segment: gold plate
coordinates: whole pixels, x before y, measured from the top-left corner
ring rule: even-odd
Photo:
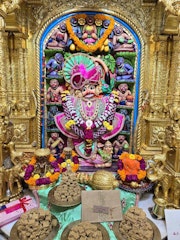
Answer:
[[[58,223],[56,227],[53,228],[53,229],[45,239],[44,238],[42,239],[39,238],[39,240],[52,240],[57,234],[59,230],[60,226],[58,219],[53,215],[52,214],[52,219],[56,219]],[[18,234],[17,230],[18,220],[13,226],[10,233],[10,240],[20,240]]]
[[[76,201],[70,202],[58,201],[56,198],[55,200],[54,193],[56,190],[56,188],[59,186],[57,186],[55,187],[49,191],[48,196],[49,205],[50,204],[52,204],[56,206],[63,207],[70,207],[75,206],[81,203],[81,196],[80,194]],[[83,187],[81,187],[81,190],[85,190],[85,188]]]
[[[153,231],[153,239],[151,240],[161,240],[161,235],[159,230],[157,226],[149,219],[147,219],[150,224],[151,224]],[[117,239],[118,240],[126,240],[122,235],[119,229],[119,226],[120,222],[114,222],[113,226],[113,230],[115,235]]]
[[[72,228],[73,227],[81,222],[81,220],[76,220],[78,221],[75,221],[71,223],[67,226],[65,227],[64,231],[63,231],[61,236],[61,240],[67,240],[68,238],[68,234],[69,236],[70,231]],[[98,230],[100,230],[102,234],[102,239],[105,240],[110,240],[110,238],[107,230],[99,223],[91,223],[97,226]]]

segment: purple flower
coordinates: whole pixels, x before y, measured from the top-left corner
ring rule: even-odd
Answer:
[[[79,161],[78,156],[74,156],[73,159],[74,164],[79,164]]]
[[[57,163],[62,164],[60,163],[64,162],[64,159],[61,157],[57,159]]]
[[[58,166],[58,162],[56,161],[52,162],[51,161],[51,165],[53,168],[57,168]]]
[[[34,166],[32,165],[28,165],[28,167],[27,167],[25,172],[24,179],[27,180],[30,178],[32,173],[34,169]]]
[[[60,172],[60,169],[59,168],[55,168],[54,171],[55,172]]]
[[[49,178],[41,178],[36,180],[36,184],[37,186],[49,184],[51,183]]]
[[[140,162],[140,168],[141,170],[145,170],[146,166],[145,160],[143,158]]]
[[[118,169],[121,170],[123,169],[123,164],[121,160],[119,160],[118,163]]]
[[[126,181],[129,182],[134,181],[138,181],[137,175],[126,175]]]

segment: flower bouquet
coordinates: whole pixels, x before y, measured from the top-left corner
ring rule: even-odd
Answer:
[[[138,186],[138,182],[139,184],[146,176],[146,164],[144,159],[140,155],[136,154],[132,154],[125,152],[124,152],[119,156],[118,165],[118,169],[117,171],[123,183],[127,184],[131,184],[131,186],[133,186],[132,182],[135,183],[134,186]]]

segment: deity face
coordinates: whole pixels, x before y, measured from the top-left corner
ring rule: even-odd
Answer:
[[[107,141],[104,146],[104,149],[103,149],[106,153],[111,154],[113,153],[113,149],[112,144],[110,141]]]
[[[74,26],[74,27],[78,25],[78,21],[77,18],[73,17],[73,19],[72,17],[70,21],[72,26]]]
[[[123,143],[124,139],[125,141],[125,136],[123,135],[119,135],[118,138],[119,143]]]
[[[122,66],[124,62],[124,58],[120,57],[119,56],[116,60],[116,63],[117,67],[121,67]]]
[[[51,78],[50,85],[53,89],[56,89],[59,85],[59,83],[57,79],[52,79]]]
[[[90,26],[94,24],[94,18],[92,16],[88,16],[90,17],[87,17],[86,21],[89,26],[90,24]]]
[[[65,23],[61,23],[59,26],[59,30],[63,33],[67,32],[66,31],[66,27]]]
[[[63,62],[64,59],[62,54],[60,53],[56,53],[54,57],[57,62],[58,64],[59,62],[59,64]]]
[[[121,26],[115,26],[114,31],[115,35],[117,35],[117,36],[121,35],[122,32],[123,34],[123,30]]]
[[[51,138],[54,140],[58,139],[59,135],[58,133],[51,133]]]
[[[110,26],[110,21],[109,20],[105,20],[103,23],[103,27],[106,28],[108,28],[109,24]]]
[[[96,94],[96,89],[95,85],[91,84],[87,84],[89,85],[85,85],[82,89],[82,96],[85,98],[89,98],[87,99],[93,98]]]
[[[118,86],[118,90],[119,89],[121,93],[125,93],[128,89],[128,85],[126,84],[121,84]]]

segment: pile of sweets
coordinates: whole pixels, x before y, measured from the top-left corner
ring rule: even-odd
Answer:
[[[42,240],[46,239],[51,232],[58,224],[58,222],[53,216],[49,210],[45,210],[38,208],[34,209],[33,209],[21,215],[21,216],[17,223],[17,231],[18,239],[21,240]]]
[[[76,201],[80,198],[81,194],[81,189],[77,181],[76,174],[70,171],[67,171],[62,173],[62,180],[60,184],[59,184],[54,192],[54,196],[55,200],[60,201],[66,203],[66,202],[70,203]]]
[[[145,213],[141,208],[135,207],[131,207],[125,214],[123,219],[120,223],[119,227],[119,231],[120,231],[123,237],[123,239],[130,240],[152,240],[153,238],[153,229],[150,223],[147,218]]]
[[[67,240],[79,240],[83,239],[90,240],[95,240],[95,239],[99,240],[103,240],[102,232],[100,231],[96,225],[88,222],[80,222],[80,223],[72,227],[69,233],[68,238]]]

